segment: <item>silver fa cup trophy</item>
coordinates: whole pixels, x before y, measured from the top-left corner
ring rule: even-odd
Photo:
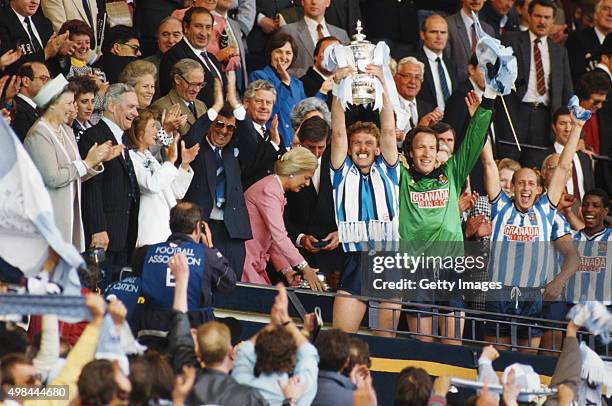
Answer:
[[[363,29],[358,19],[356,29],[357,33],[353,35],[353,39],[348,46],[353,54],[355,62],[355,66],[358,72],[353,76],[352,91],[352,102],[356,105],[362,105],[376,102],[376,78],[372,75],[366,73],[366,66],[373,62],[375,45],[365,39],[366,35],[362,33]]]

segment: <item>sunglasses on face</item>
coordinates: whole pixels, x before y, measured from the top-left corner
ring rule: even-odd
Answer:
[[[136,45],[128,44],[121,44],[130,48],[136,53],[140,52],[140,46]]]
[[[227,128],[228,131],[232,132],[235,130],[236,126],[232,124],[226,123],[222,121],[216,121],[214,124],[216,129],[221,130]]]

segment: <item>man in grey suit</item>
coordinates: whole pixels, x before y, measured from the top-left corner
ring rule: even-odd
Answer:
[[[349,43],[349,38],[345,30],[326,23],[325,18],[325,11],[329,6],[331,0],[302,0],[302,4],[304,11],[304,18],[296,22],[281,27],[280,31],[290,35],[294,38],[298,49],[297,56],[294,56],[294,61],[290,73],[298,77],[303,76],[308,68],[313,65],[313,56],[315,45],[319,39],[330,36],[336,37],[343,43]]]
[[[529,30],[524,32],[508,32],[501,38],[504,44],[513,48],[518,63],[518,75],[515,82],[516,90],[511,96],[514,122],[519,142],[547,148],[552,147],[552,140],[550,136],[551,120],[552,113],[567,103],[573,92],[572,82],[567,51],[564,47],[553,42],[548,36],[553,26],[556,9],[552,0],[532,0],[528,8],[529,17]],[[546,150],[524,148],[521,153],[513,146],[505,150],[502,156],[518,160],[526,167],[540,166],[546,155]]]
[[[468,79],[467,67],[470,58],[474,51],[477,41],[476,33],[474,23],[472,19],[472,10],[477,16],[484,4],[484,0],[462,0],[462,7],[460,11],[446,18],[448,26],[449,39],[445,49],[445,56],[454,62],[454,64],[457,68],[457,83],[462,83]],[[492,37],[496,37],[496,33],[495,29],[485,22],[480,21],[483,30]]]

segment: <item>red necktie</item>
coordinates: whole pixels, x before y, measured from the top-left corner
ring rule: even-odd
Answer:
[[[322,24],[318,24],[316,28],[317,30],[318,41],[325,37]]]
[[[536,73],[537,87],[537,91],[540,95],[544,95],[546,92],[546,86],[541,52],[539,47],[540,39],[536,38],[534,42],[533,50]]]
[[[471,28],[471,53],[470,58],[475,52],[475,48],[477,43],[477,39],[476,32],[475,23],[472,23]]]

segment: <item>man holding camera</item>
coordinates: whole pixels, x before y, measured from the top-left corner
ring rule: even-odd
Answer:
[[[213,248],[211,235],[207,224],[203,221],[201,209],[195,203],[183,202],[176,205],[170,212],[170,227],[172,234],[166,242],[141,247],[135,252],[133,268],[140,275],[144,303],[137,306],[134,316],[134,326],[139,336],[165,337],[170,326],[173,295],[175,286],[175,280],[168,263],[175,253],[181,252],[185,254],[190,270],[188,285],[188,315],[192,325],[199,325],[213,319],[212,293],[227,293],[234,289],[236,282],[236,275],[228,261],[217,249]]]

